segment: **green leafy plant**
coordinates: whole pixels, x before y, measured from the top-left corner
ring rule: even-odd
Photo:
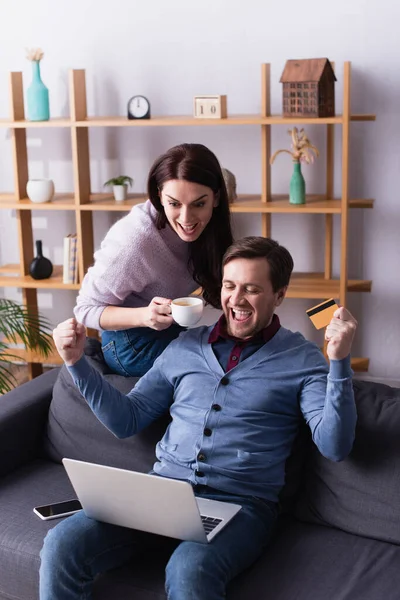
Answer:
[[[132,178],[128,176],[122,175],[117,177],[109,179],[108,181],[104,183],[104,187],[108,186],[117,185],[128,185],[132,186],[134,182]]]
[[[45,357],[49,355],[53,348],[51,331],[53,330],[50,323],[46,318],[31,313],[29,309],[13,301],[0,298],[0,395],[10,391],[17,383],[15,378],[10,369],[10,363],[22,360],[19,356],[12,353],[12,348],[10,348],[10,343],[14,344],[23,343],[27,349],[37,351]]]

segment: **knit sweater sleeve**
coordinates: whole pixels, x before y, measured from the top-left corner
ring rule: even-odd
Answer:
[[[319,351],[314,351],[309,358],[314,366],[312,373],[306,379],[301,392],[300,405],[303,415],[311,430],[313,439],[322,455],[331,460],[336,461],[343,460],[350,453],[354,441],[357,416],[352,383],[352,371],[350,365],[350,355],[342,360],[330,360],[329,372],[326,376],[327,367],[326,361]]]
[[[113,225],[106,235],[99,248],[94,255],[94,265],[90,267],[83,280],[74,311],[77,320],[86,326],[96,329],[100,329],[100,318],[103,311],[107,306],[121,306],[129,295],[133,293],[140,297],[149,279],[149,260],[145,261],[142,257],[149,257],[149,246],[151,242],[148,228],[142,220],[138,222],[134,215],[129,214]]]

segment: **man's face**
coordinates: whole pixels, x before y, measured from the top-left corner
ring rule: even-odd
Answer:
[[[262,258],[250,259],[238,258],[231,261],[224,267],[221,297],[221,302],[227,325],[227,332],[233,336],[245,340],[250,338],[270,324],[276,307],[281,304],[286,292],[286,286],[274,294],[270,278],[270,268],[266,259]]]

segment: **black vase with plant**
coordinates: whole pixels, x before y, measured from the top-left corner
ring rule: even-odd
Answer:
[[[38,280],[45,279],[50,277],[53,271],[53,266],[50,260],[44,257],[42,251],[42,241],[39,239],[36,243],[36,256],[31,263],[29,269],[30,274],[34,279]]]

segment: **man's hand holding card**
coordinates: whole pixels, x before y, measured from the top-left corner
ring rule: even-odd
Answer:
[[[328,342],[327,347],[327,354],[330,360],[340,360],[346,357],[350,354],[352,343],[357,326],[357,322],[348,310],[343,307],[339,307],[332,298],[306,311],[311,320],[317,329],[326,327],[325,338]]]
[[[325,338],[328,342],[327,347],[327,354],[330,360],[340,360],[346,357],[350,354],[352,344],[358,323],[347,309],[340,307],[334,313],[333,317],[326,329],[325,334]]]

